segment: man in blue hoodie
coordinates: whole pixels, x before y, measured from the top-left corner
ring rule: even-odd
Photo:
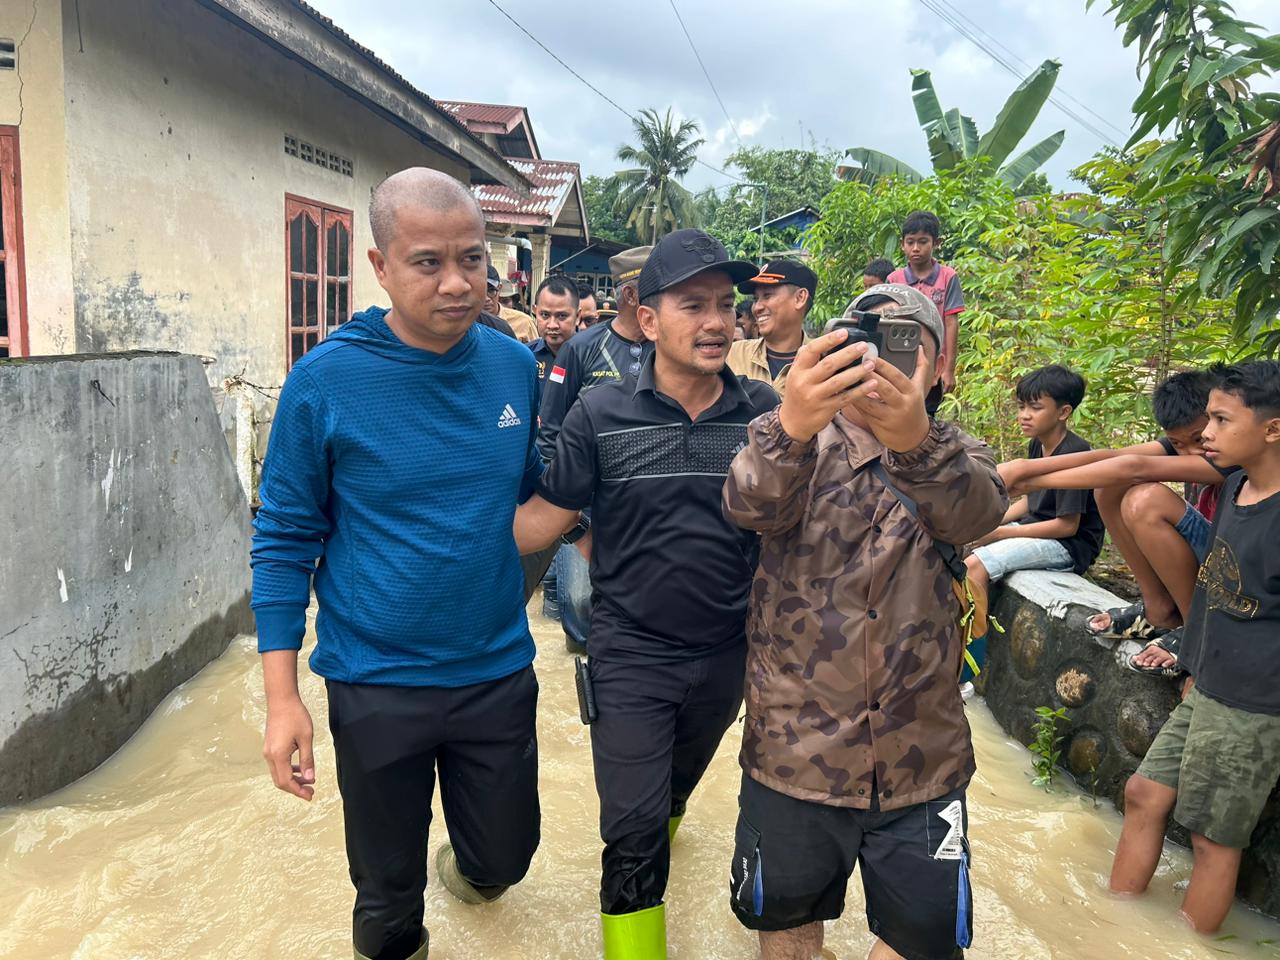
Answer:
[[[483,216],[467,187],[440,172],[417,168],[396,173],[375,189],[370,203],[371,264],[392,305],[358,314],[294,365],[279,399],[261,485],[253,549],[253,597],[268,700],[264,755],[276,786],[309,801],[316,785],[312,720],[298,693],[297,669],[312,581],[317,599],[316,645],[309,664],[326,682],[351,877],[356,889],[353,927],[356,956],[380,960],[427,957],[423,896],[427,877],[426,852],[436,771],[450,841],[437,857],[437,875],[446,888],[469,904],[491,901],[524,876],[539,841],[534,653],[524,609],[522,571],[511,529],[516,504],[528,498],[543,468],[536,447],[538,388],[534,358],[522,344],[476,322],[484,299],[487,266]],[[479,583],[486,587],[486,604],[465,603]]]

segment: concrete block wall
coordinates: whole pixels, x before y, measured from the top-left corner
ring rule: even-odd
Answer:
[[[1123,666],[1126,659],[1139,649],[1137,643],[1100,640],[1087,631],[1086,621],[1096,611],[1127,605],[1119,597],[1071,573],[1028,571],[1013,574],[994,597],[993,612],[1006,631],[989,634],[987,664],[976,684],[996,719],[1010,734],[1025,744],[1032,742],[1036,707],[1066,708],[1067,721],[1058,728],[1063,735],[1061,765],[1082,788],[1123,808],[1123,788],[1179,699],[1175,681],[1137,675]],[[1274,918],[1280,915],[1280,795],[1274,792],[1244,858],[1236,894]],[[1170,839],[1188,845],[1186,830],[1171,824]]]
[[[27,800],[69,783],[102,762],[130,737],[165,695],[221,653],[234,635],[253,631],[248,560],[250,517],[199,359],[175,354],[134,353],[0,361],[0,577],[0,805]]]

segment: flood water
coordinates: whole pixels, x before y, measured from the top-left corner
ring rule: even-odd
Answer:
[[[40,801],[0,812],[0,956],[110,960],[175,958],[350,957],[349,920],[352,892],[346,876],[340,801],[335,785],[321,681],[303,668],[301,686],[318,730],[316,799],[310,806],[273,788],[259,754],[264,713],[260,666],[252,638],[241,638],[217,661],[170,696],[126,747],[90,776]],[[1217,939],[1198,938],[1176,920],[1176,882],[1190,875],[1188,852],[1170,846],[1150,894],[1136,903],[1109,897],[1104,887],[1121,820],[1108,802],[1098,805],[1071,785],[1048,794],[1031,785],[1027,751],[1004,735],[979,699],[968,705],[980,771],[969,792],[975,909],[975,945],[967,956],[981,960],[1102,960],[1106,958],[1280,958],[1280,926],[1238,906]],[[597,893],[599,846],[588,737],[578,720],[570,664],[558,625],[532,614],[541,602],[536,594],[531,612],[542,692],[539,715],[543,841],[527,879],[496,904],[470,908],[456,902],[432,880],[426,897],[433,960],[598,958]],[[688,811],[674,847],[668,906],[670,956],[679,960],[745,960],[754,956],[754,937],[739,927],[727,908],[726,891],[739,774],[736,730],[731,730]],[[871,945],[856,876],[843,918],[828,926],[828,945],[840,960],[862,960]],[[431,856],[446,837],[438,808],[431,838]]]

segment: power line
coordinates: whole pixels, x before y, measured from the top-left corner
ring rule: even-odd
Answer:
[[[705,78],[727,121],[740,149],[745,149],[735,124],[728,111],[682,18],[674,0],[669,0],[670,6],[703,73]]]
[[[578,80],[634,123],[638,123],[639,119],[588,81],[528,30],[499,4],[494,0],[487,1],[527,37]],[[740,183],[747,182],[699,158],[695,158],[695,162],[730,180]]]
[[[945,0],[937,0],[947,9],[1010,56],[1028,72],[1033,70],[1033,66],[964,13],[960,7]],[[1074,96],[1064,88],[1060,86],[1055,88],[1063,96],[1123,137],[1128,137],[1128,132],[1111,121]]]
[[[1015,77],[1022,78],[1021,72],[969,30],[955,17],[936,4],[943,0],[918,0],[924,7],[977,47],[996,63]],[[1119,146],[1110,136],[1055,98],[1051,96],[1047,99],[1062,113],[1076,122],[1079,126],[1099,139],[1115,147]]]

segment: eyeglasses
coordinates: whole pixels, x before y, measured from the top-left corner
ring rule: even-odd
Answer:
[[[632,377],[637,377],[640,370],[642,353],[643,353],[642,345],[638,343],[632,343],[629,348],[629,353],[632,361],[629,367],[629,375]]]

